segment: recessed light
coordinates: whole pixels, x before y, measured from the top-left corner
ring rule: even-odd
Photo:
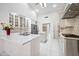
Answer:
[[[52,5],[53,9],[54,8],[58,6],[55,4]]]
[[[32,11],[33,14],[35,14],[35,11]]]
[[[39,12],[38,8],[37,10],[36,8],[36,12]]]
[[[69,11],[71,11],[70,9]]]

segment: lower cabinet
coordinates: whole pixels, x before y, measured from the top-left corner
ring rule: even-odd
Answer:
[[[31,55],[34,56],[39,56],[40,54],[40,37],[36,37],[38,38],[32,40],[31,43]]]
[[[40,54],[40,36],[36,37],[29,42],[23,45],[20,44],[15,41],[16,42],[12,42],[12,40],[2,38],[1,40],[0,38],[0,56],[2,53],[3,57],[4,55],[7,56],[39,56]]]
[[[65,56],[78,56],[78,40],[73,39],[75,40],[69,39],[65,39],[64,44],[64,48]]]
[[[33,39],[32,40],[24,45],[22,45],[18,43],[5,40],[3,40],[4,44],[4,46],[3,44],[4,50],[8,55],[13,56],[38,56],[40,53],[40,41],[38,37]]]
[[[31,54],[31,43],[30,42],[25,45],[22,45],[14,43],[9,42],[5,42],[4,48],[6,53],[12,56],[30,56]]]
[[[1,38],[0,41],[0,55],[4,50],[4,42]]]

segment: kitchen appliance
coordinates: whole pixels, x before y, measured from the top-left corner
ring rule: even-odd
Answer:
[[[35,24],[31,24],[31,34],[38,34],[38,32],[37,25]]]

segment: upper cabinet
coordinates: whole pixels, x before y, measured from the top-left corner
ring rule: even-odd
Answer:
[[[24,16],[11,13],[9,15],[9,22],[14,28],[13,32],[31,32],[31,19],[29,18],[24,17]]]
[[[64,13],[65,13],[62,18],[63,19],[69,19],[74,18],[79,15],[79,3],[71,3],[73,4],[68,4],[68,5]]]

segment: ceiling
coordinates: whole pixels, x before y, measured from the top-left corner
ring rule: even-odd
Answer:
[[[28,5],[37,12],[39,16],[41,15],[45,15],[51,13],[58,12],[62,12],[67,4],[68,3],[46,3],[46,6],[48,7],[41,7],[40,3],[29,3]]]

